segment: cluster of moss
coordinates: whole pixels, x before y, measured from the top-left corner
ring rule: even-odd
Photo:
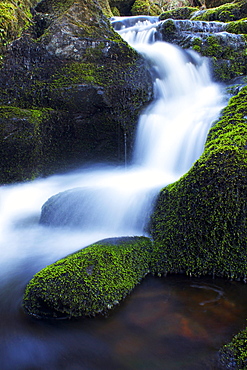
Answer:
[[[32,0],[34,1],[26,0],[19,1],[11,0],[6,0],[4,1],[0,1],[0,54],[2,54],[6,45],[13,40],[21,35],[22,31],[30,26],[32,21],[32,16],[30,11],[30,7],[39,1]]]
[[[236,49],[235,44],[231,45],[232,44],[225,45],[224,39],[218,37],[218,35],[209,35],[203,40],[199,37],[194,38],[192,41],[192,48],[199,53],[204,56],[212,58],[211,59],[214,74],[217,79],[221,81],[227,81],[237,76],[241,76],[247,74],[247,60],[246,47],[247,45],[244,36],[242,36],[242,46],[237,48]],[[229,23],[229,28],[234,26],[233,22]]]
[[[145,15],[156,16],[160,15],[160,14],[162,10],[160,6],[156,3],[150,0],[135,0],[135,1],[131,9],[131,15],[135,16],[136,15]]]
[[[247,197],[247,186],[246,182],[247,170],[246,152],[247,148],[247,105],[246,100],[247,88],[243,88],[238,95],[232,98],[229,104],[224,110],[221,118],[210,131],[204,153],[187,174],[182,177],[179,181],[166,187],[160,194],[152,219],[151,230],[155,245],[155,256],[152,271],[159,274],[165,274],[171,272],[183,272],[189,275],[198,276],[208,274],[246,280],[247,272],[247,249],[246,231],[247,209],[246,201]]]
[[[178,45],[183,48],[188,49],[192,49],[204,56],[210,58],[212,68],[213,76],[217,81],[228,81],[236,77],[242,76],[247,74],[247,38],[245,32],[246,32],[247,22],[243,20],[226,23],[223,29],[238,35],[229,35],[221,33],[214,33],[216,34],[201,31],[197,26],[196,22],[185,22],[185,30],[181,30],[174,19],[169,18],[162,21],[158,27],[163,40]]]
[[[237,34],[247,34],[247,18],[243,18],[243,19],[236,21],[228,22],[226,25],[226,31],[230,33]]]
[[[242,370],[247,369],[247,329],[245,329],[233,337],[232,341],[222,347],[219,353],[220,361],[221,364],[224,368],[232,370]]]
[[[168,11],[163,12],[159,17],[159,18],[161,21],[167,19],[174,19],[181,20],[189,19],[194,12],[198,10],[198,8],[192,7],[180,7],[182,8],[175,9]]]
[[[47,121],[49,117],[50,111],[49,109],[21,109],[17,107],[7,106],[0,106],[0,138],[1,144],[0,149],[1,165],[0,182],[7,183],[14,180],[17,181],[26,180],[34,178],[39,172],[41,164],[39,160],[42,154],[42,122]]]
[[[235,97],[231,98],[229,104],[223,111],[220,119],[211,129],[205,147],[204,153],[187,174],[175,183],[170,185],[163,189],[157,201],[151,224],[151,233],[154,239],[154,250],[151,262],[151,272],[160,275],[165,275],[169,273],[184,273],[190,276],[201,276],[205,275],[220,276],[247,282],[247,242],[246,238],[247,216],[247,112],[247,87],[243,87]],[[232,341],[220,350],[220,362],[224,368],[241,370],[247,368],[247,328],[234,337]]]
[[[242,1],[224,4],[215,8],[209,9],[202,11],[197,14],[195,13],[193,17],[192,18],[193,20],[204,21],[216,21],[227,22],[239,20],[246,17],[247,15],[247,2],[246,0],[242,0]]]
[[[94,316],[98,314],[104,315],[124,298],[142,279],[148,272],[151,249],[151,242],[148,238],[142,237],[138,237],[130,238],[126,237],[124,238],[104,240],[81,250],[48,266],[36,274],[26,287],[23,303],[25,311],[32,316],[40,318],[50,318],[88,316]]]

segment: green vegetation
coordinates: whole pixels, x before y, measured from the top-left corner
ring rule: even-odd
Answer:
[[[171,10],[163,12],[160,16],[159,19],[161,20],[170,19],[174,19],[178,20],[180,19],[182,20],[189,19],[194,12],[198,10],[198,8],[194,7],[182,7],[180,8]]]
[[[31,24],[32,20],[32,16],[30,12],[30,7],[35,1],[32,2],[28,0],[17,1],[11,0],[6,0],[4,1],[0,1],[0,54],[3,54],[5,46],[10,42],[21,35],[22,31],[28,28]]]
[[[243,0],[243,1],[228,3],[215,8],[205,10],[198,15],[193,16],[192,18],[193,20],[206,21],[216,21],[225,22],[236,21],[241,19],[247,17],[247,1]]]
[[[136,15],[145,15],[156,16],[160,15],[161,11],[162,11],[160,6],[156,3],[151,0],[135,0],[135,1],[131,9],[131,15],[135,16]]]
[[[7,106],[0,106],[0,140],[1,144],[0,149],[1,165],[0,178],[0,182],[7,183],[13,181],[23,181],[32,179],[38,175],[41,167],[42,167],[42,160],[41,162],[43,148],[42,135],[42,126],[50,117],[51,109],[21,109],[17,107]]]
[[[227,23],[226,27],[226,31],[230,33],[239,34],[247,34],[247,18],[245,18],[238,21],[230,22]]]
[[[243,370],[247,369],[247,329],[246,329],[241,332],[235,336],[233,338],[231,342],[223,346],[219,353],[220,357],[221,364],[227,369],[231,367],[228,366],[232,365],[231,369],[239,370]]]
[[[105,315],[109,310],[119,303],[142,279],[148,272],[151,247],[151,242],[148,238],[142,237],[129,238],[124,238],[103,240],[64,258],[45,268],[36,274],[27,286],[24,297],[24,308],[26,312],[33,316],[43,318],[75,317],[82,316],[94,316],[97,314]]]
[[[236,49],[235,44],[231,44],[225,45],[224,40],[216,35],[209,35],[204,40],[198,36],[192,40],[192,48],[203,56],[210,57],[213,69],[214,75],[217,80],[224,81],[228,81],[233,78],[239,76],[244,76],[247,72],[247,56],[246,49],[247,45],[243,34],[242,39],[242,46],[237,48]],[[234,27],[234,22],[230,22],[229,26]]]
[[[204,153],[187,174],[182,177],[179,181],[164,188],[159,197],[152,219],[151,232],[154,239],[155,249],[152,272],[159,274],[175,273],[182,272],[188,275],[198,276],[208,274],[246,280],[247,272],[246,207],[247,191],[246,181],[247,171],[246,151],[247,147],[247,104],[246,100],[247,88],[243,88],[238,95],[232,98],[229,104],[224,110],[221,118],[210,131],[205,147]]]

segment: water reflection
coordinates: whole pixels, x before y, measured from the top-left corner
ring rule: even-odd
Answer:
[[[9,292],[14,288],[14,284],[8,286],[5,291],[8,301],[4,300],[4,292],[1,301],[2,310],[0,332],[1,343],[0,352],[1,370],[44,369],[58,370],[62,369],[103,370],[108,369],[131,370],[135,369],[190,370],[197,370],[218,369],[215,362],[217,351],[221,345],[230,340],[233,334],[244,328],[247,315],[247,286],[241,283],[226,281],[222,279],[191,279],[181,276],[170,276],[165,278],[147,277],[121,305],[111,313],[108,318],[98,318],[67,321],[52,321],[46,322],[33,320],[25,316],[21,309],[21,301],[22,289],[14,291],[12,295],[15,305],[8,309],[11,305]]]

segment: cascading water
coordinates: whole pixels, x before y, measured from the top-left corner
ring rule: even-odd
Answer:
[[[25,184],[2,187],[0,220],[3,270],[14,264],[25,261],[25,257],[39,256],[37,269],[68,253],[78,249],[104,237],[127,235],[143,235],[146,223],[150,214],[152,201],[160,188],[174,181],[187,171],[202,152],[206,136],[211,124],[217,117],[223,105],[220,87],[211,81],[207,61],[192,51],[185,51],[167,43],[158,41],[156,18],[114,18],[113,24],[124,39],[145,56],[149,63],[154,82],[154,101],[140,117],[132,163],[126,168],[115,168],[111,167],[86,169],[67,175],[55,176]],[[79,187],[86,193],[79,208],[84,210],[81,216],[85,221],[79,230],[46,229],[37,223],[42,204],[52,195],[65,190]],[[66,209],[59,213],[62,220]],[[73,225],[73,214],[69,223]],[[75,211],[75,217],[79,218]]]
[[[153,77],[155,98],[152,104],[144,111],[139,120],[132,162],[122,168],[105,166],[80,169],[70,174],[53,176],[28,183],[1,187],[0,192],[0,235],[1,255],[0,266],[1,288],[0,295],[2,324],[0,328],[1,347],[0,352],[0,367],[5,370],[34,368],[47,369],[95,369],[116,368],[128,370],[135,368],[144,368],[148,362],[151,369],[200,369],[195,357],[211,356],[213,346],[218,349],[222,342],[222,330],[227,334],[230,320],[238,322],[231,332],[240,328],[239,307],[245,318],[244,301],[235,305],[236,297],[245,297],[246,293],[240,294],[235,285],[230,285],[229,301],[223,296],[227,285],[216,281],[204,284],[200,281],[166,280],[166,286],[160,278],[158,283],[146,278],[143,285],[148,293],[141,293],[133,307],[127,305],[127,311],[121,311],[108,321],[80,321],[63,324],[59,322],[47,325],[30,322],[19,310],[25,285],[35,272],[58,259],[91,243],[107,237],[145,234],[145,225],[150,214],[152,201],[161,187],[176,180],[189,169],[202,152],[208,130],[224,105],[220,87],[211,81],[207,61],[191,51],[185,51],[161,41],[157,29],[157,18],[114,18],[113,25],[122,36],[148,60]],[[80,228],[61,227],[56,229],[39,224],[41,206],[53,194],[80,187],[82,203],[76,205],[84,221]],[[189,303],[194,316],[190,318],[187,311],[181,312],[185,299],[184,292],[187,285],[189,292]],[[203,325],[197,327],[198,311],[202,321],[209,327],[210,336]],[[194,352],[188,356],[188,342],[191,346],[196,341]],[[222,321],[222,313],[226,312],[224,324],[218,328],[218,321]],[[206,305],[219,300],[223,301],[218,306],[214,304],[207,309]],[[202,291],[210,291],[212,296],[201,297]],[[209,316],[216,317],[217,325],[208,321]],[[209,340],[213,329],[215,333],[213,345]],[[177,346],[181,349],[181,358],[177,360]],[[204,354],[204,347],[210,348],[209,355]],[[175,344],[176,349],[169,347],[171,342]],[[198,356],[198,342],[202,345]],[[199,291],[196,298],[194,303],[195,290]],[[60,216],[64,218],[66,208]],[[217,307],[221,307],[223,311],[217,311]],[[203,307],[200,313],[198,307]]]

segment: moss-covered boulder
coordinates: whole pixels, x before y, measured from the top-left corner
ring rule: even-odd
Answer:
[[[158,29],[162,37],[162,40],[175,44],[185,49],[191,49],[199,53],[203,56],[208,57],[210,61],[212,69],[212,73],[215,80],[225,82],[237,77],[247,75],[247,58],[246,49],[247,45],[246,38],[246,21],[237,21],[225,23],[223,22],[205,22],[186,20],[167,19],[159,24]]]
[[[131,9],[131,15],[135,16],[140,15],[145,15],[156,16],[160,15],[162,11],[162,7],[156,2],[155,2],[152,0],[135,0],[135,1]]]
[[[0,183],[4,183],[21,180],[68,169],[86,163],[102,161],[123,162],[127,154],[131,152],[137,119],[141,110],[152,98],[152,82],[148,67],[143,58],[127,45],[112,28],[102,9],[97,2],[80,0],[76,1],[68,0],[60,4],[51,0],[43,0],[34,9],[33,26],[21,37],[9,45],[0,70],[0,106],[12,108],[12,115],[9,119],[3,112],[1,121],[2,133],[0,137],[0,144],[6,152],[11,152],[13,147],[11,134],[6,141],[5,134],[15,120],[15,128],[19,119],[20,110],[24,110],[30,116],[33,110],[39,111],[46,110],[53,111],[52,119],[39,120],[39,127],[34,133],[32,126],[26,125],[27,134],[18,136],[19,145],[13,168],[10,156],[5,155],[0,168]],[[29,153],[36,164],[36,170],[30,174],[30,166],[26,169],[26,162],[22,162],[22,158],[26,156],[25,143],[29,127],[33,142],[33,148],[42,147],[42,150]],[[13,112],[19,112],[15,118]],[[16,129],[19,133],[21,125]],[[8,173],[4,170],[9,166]]]
[[[210,130],[204,152],[188,173],[183,176],[179,181],[164,188],[158,198],[151,224],[151,231],[155,246],[152,271],[158,274],[177,273],[181,272],[194,276],[204,275],[208,274],[246,280],[247,274],[247,240],[246,236],[247,214],[247,87],[244,87],[236,96],[231,99],[229,104],[223,111],[221,118]]]
[[[4,52],[7,44],[12,41],[16,38],[20,36],[23,30],[28,28],[32,24],[32,20],[31,7],[38,3],[38,0],[26,0],[16,1],[6,0],[4,1],[0,1],[0,55],[1,59]]]
[[[104,315],[130,293],[148,272],[151,246],[151,242],[148,238],[142,237],[122,238],[103,240],[66,257],[45,268],[36,274],[28,284],[25,292],[23,304],[25,310],[28,314],[37,318],[66,318],[84,316],[94,316],[98,314]]]
[[[225,4],[212,8],[199,11],[197,12],[199,13],[194,13],[192,18],[193,20],[206,21],[217,21],[226,22],[239,20],[244,18],[247,17],[247,1],[245,0],[241,0],[243,1],[233,2],[229,2]]]
[[[173,19],[181,20],[182,19],[189,19],[194,12],[198,10],[198,8],[194,7],[180,7],[182,8],[175,9],[168,11],[163,12],[159,17],[160,20]]]
[[[247,368],[247,329],[245,329],[233,337],[233,338],[230,343],[227,344],[223,346],[219,352],[219,355],[220,363],[223,369],[234,370],[243,370]]]
[[[209,58],[210,59],[214,78],[219,81],[228,81],[236,77],[247,75],[247,58],[246,49],[247,45],[246,40],[246,36],[244,35],[238,34],[235,22],[230,22],[225,29],[230,31],[234,26],[236,31],[232,35],[223,33],[210,34],[202,37],[196,36],[192,41],[192,49]],[[239,29],[244,29],[244,26],[239,25]],[[234,36],[235,33],[239,35]]]

